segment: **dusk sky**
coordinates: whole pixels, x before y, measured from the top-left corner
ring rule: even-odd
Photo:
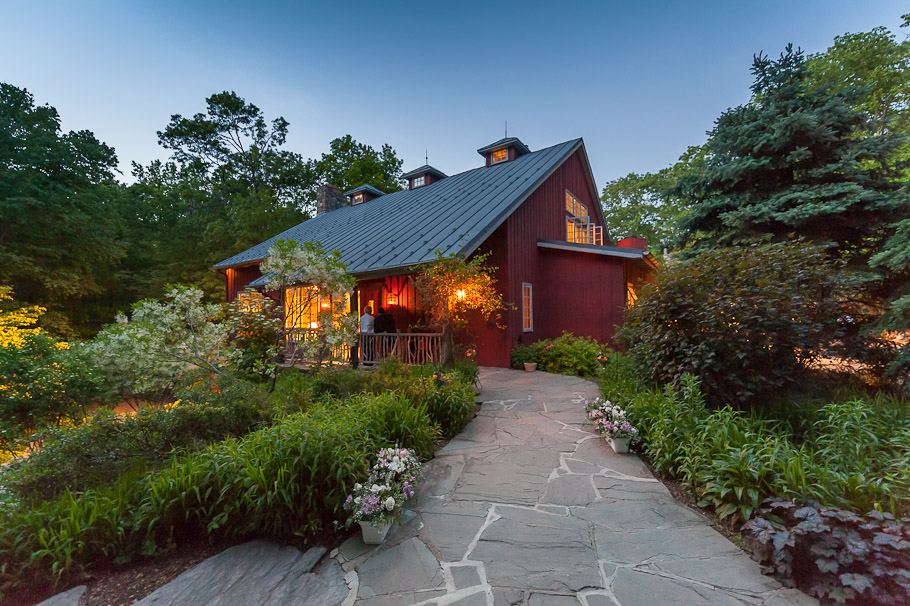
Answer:
[[[747,101],[752,55],[762,50],[776,56],[789,41],[811,53],[827,49],[836,35],[886,26],[902,38],[900,14],[910,11],[906,3],[894,1],[634,2],[425,2],[179,2],[5,1],[0,6],[0,80],[30,90],[38,103],[57,107],[65,130],[88,129],[117,151],[124,180],[130,181],[130,163],[168,157],[155,137],[175,112],[187,116],[204,110],[204,98],[218,91],[233,90],[262,109],[269,120],[282,115],[291,123],[287,148],[309,158],[325,152],[331,139],[346,134],[375,147],[390,143],[409,170],[423,164],[426,149],[431,164],[450,175],[481,165],[476,149],[503,136],[504,123],[533,150],[583,136],[598,184],[631,172],[656,171],[670,164],[690,145],[703,143],[715,118],[727,108]]]

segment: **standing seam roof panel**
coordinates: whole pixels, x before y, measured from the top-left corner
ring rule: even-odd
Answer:
[[[394,192],[360,205],[342,207],[304,222],[217,264],[215,268],[244,264],[264,259],[273,243],[279,239],[293,239],[299,241],[319,241],[328,250],[338,249],[351,274],[374,272],[427,262],[435,258],[434,251],[471,253],[472,242],[485,233],[491,233],[542,179],[554,171],[581,143],[577,139],[527,154],[504,164],[473,169],[413,190]]]

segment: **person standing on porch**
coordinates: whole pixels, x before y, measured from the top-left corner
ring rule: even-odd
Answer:
[[[390,335],[396,332],[395,321],[392,315],[388,313],[384,308],[380,307],[378,310],[378,314],[375,319],[374,326],[375,333],[383,335],[379,337],[380,351],[381,356],[387,356],[394,347],[394,337],[384,335]]]
[[[365,364],[374,362],[373,355],[374,349],[373,344],[374,318],[371,314],[372,308],[368,306],[363,309],[363,314],[360,318],[361,348],[361,358]]]

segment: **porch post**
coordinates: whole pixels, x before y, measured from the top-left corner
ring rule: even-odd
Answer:
[[[359,316],[360,318],[359,309],[358,290],[355,284],[355,288],[351,294],[350,298],[351,306],[351,311],[358,320],[357,328],[358,334],[358,338],[354,345],[350,347],[350,363],[353,368],[358,368],[359,364]]]

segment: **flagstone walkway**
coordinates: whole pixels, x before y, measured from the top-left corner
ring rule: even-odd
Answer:
[[[428,465],[426,477],[401,527],[393,527],[383,546],[364,546],[359,536],[349,539],[334,554],[345,572],[350,589],[346,606],[447,605],[612,606],[701,604],[770,606],[787,604],[812,605],[816,601],[761,574],[759,566],[731,542],[711,528],[704,516],[678,503],[635,455],[616,455],[585,425],[584,402],[599,395],[596,384],[572,377],[498,369],[481,370],[483,404],[479,414],[464,431],[446,445]]]

